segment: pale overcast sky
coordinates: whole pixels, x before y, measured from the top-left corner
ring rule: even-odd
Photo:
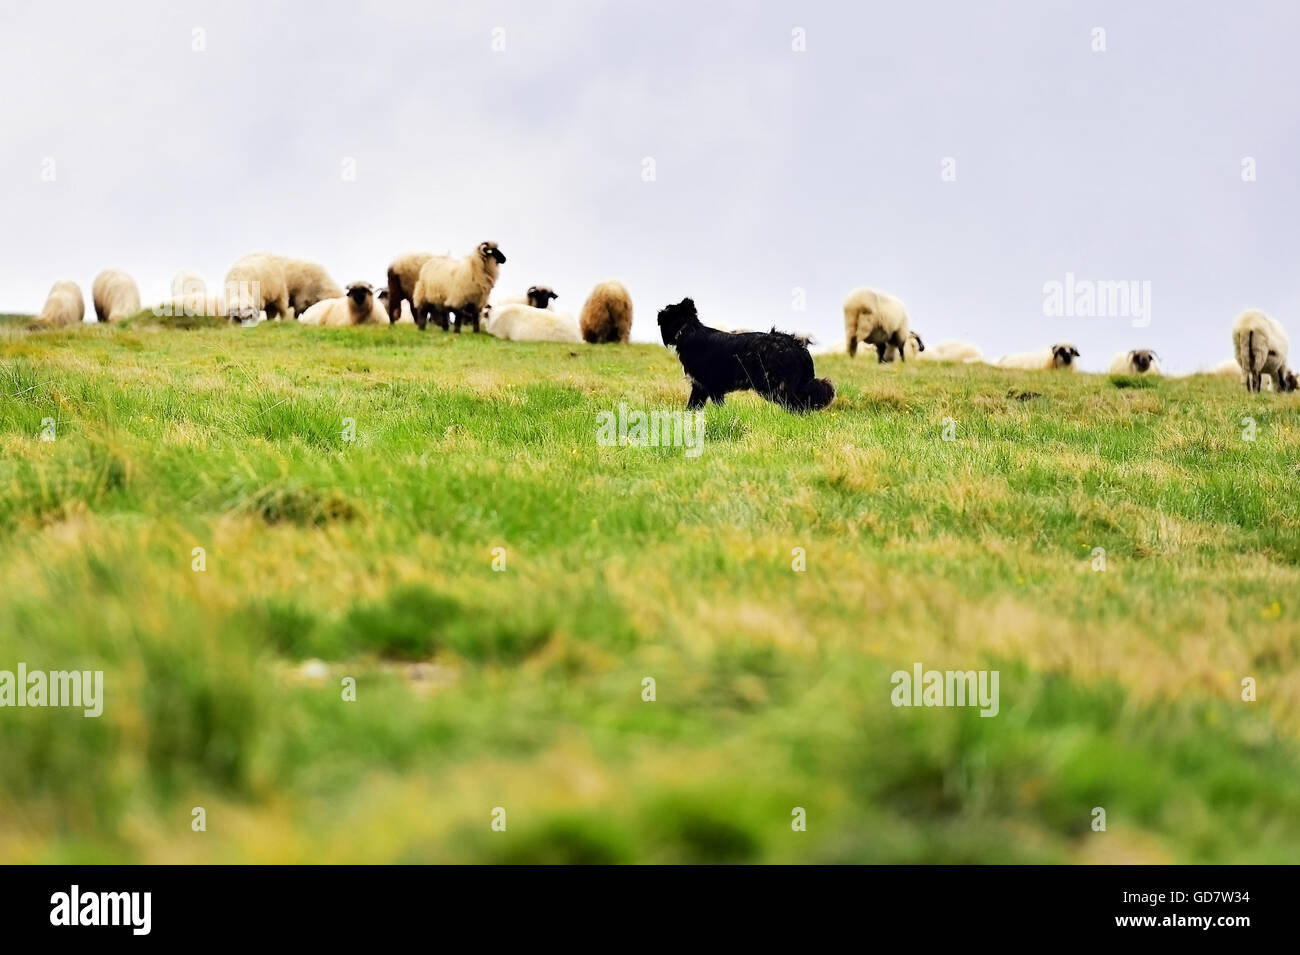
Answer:
[[[842,338],[841,303],[849,289],[867,283],[902,297],[926,340],[973,339],[989,355],[1071,339],[1081,347],[1084,367],[1102,368],[1117,350],[1151,345],[1178,371],[1230,358],[1229,322],[1241,307],[1260,306],[1300,334],[1300,112],[1296,108],[1300,2],[854,2],[462,2],[324,3],[226,2],[0,3],[1,191],[6,227],[0,231],[0,311],[37,311],[54,280],[74,278],[86,294],[97,270],[118,265],[135,275],[147,300],[162,297],[177,269],[195,268],[216,285],[238,255],[264,249],[320,260],[342,284],[360,276],[379,283],[393,254],[414,249],[463,251],[494,238],[508,257],[498,287],[506,293],[544,282],[561,292],[557,307],[576,311],[596,280],[622,278],[636,301],[635,338],[655,340],[657,308],[692,294],[706,322],[810,330],[826,345]],[[1043,286],[1070,273],[1080,280],[1150,282],[1150,326],[1134,329],[1131,317],[1046,317]],[[1242,181],[1249,157],[1256,181]]]

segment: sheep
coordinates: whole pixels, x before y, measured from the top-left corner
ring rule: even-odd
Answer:
[[[264,310],[268,319],[288,319],[291,313],[282,260],[277,256],[259,253],[243,257],[232,266],[225,278],[226,315],[235,323],[257,323],[260,312]]]
[[[1145,374],[1160,375],[1161,371],[1158,362],[1158,357],[1154,351],[1147,349],[1137,349],[1118,354],[1113,358],[1109,368],[1109,375],[1140,375]]]
[[[383,309],[387,320],[392,324],[400,323],[409,324],[414,324],[414,319],[409,300],[405,299],[400,299],[400,314],[395,320],[389,306],[391,292],[388,287],[381,287],[376,294],[376,305]]]
[[[170,301],[154,308],[155,315],[186,316],[224,316],[226,312],[224,300],[218,293],[208,293],[205,280],[196,272],[184,270],[174,276],[171,287],[172,295]]]
[[[997,363],[998,367],[1028,370],[1046,370],[1061,369],[1076,370],[1074,359],[1079,357],[1080,353],[1074,345],[1069,343],[1058,343],[1043,351],[1028,353],[1010,354],[1002,357]]]
[[[346,295],[323,300],[310,306],[299,319],[301,324],[324,326],[345,326],[363,324],[388,324],[387,312],[375,300],[373,287],[368,283],[358,281],[348,285]]]
[[[984,354],[978,347],[972,344],[956,340],[944,340],[927,348],[917,356],[919,360],[937,362],[960,363],[977,363],[984,361]]]
[[[390,263],[387,274],[387,292],[386,299],[389,310],[390,322],[402,321],[401,306],[405,301],[414,315],[414,292],[422,267],[433,258],[451,260],[450,254],[438,254],[423,252],[401,254]]]
[[[883,363],[892,359],[886,355],[899,355],[905,362],[907,355],[905,350],[909,332],[909,317],[904,303],[890,295],[867,287],[859,287],[850,292],[843,305],[847,350],[850,357],[855,357],[859,343],[875,345],[879,362]]]
[[[1280,324],[1258,309],[1248,309],[1237,316],[1231,329],[1237,361],[1245,377],[1245,386],[1249,392],[1260,392],[1263,375],[1267,375],[1273,379],[1276,391],[1296,391],[1297,377],[1286,365],[1290,343]]]
[[[494,242],[484,241],[462,260],[432,257],[422,265],[413,295],[413,310],[417,326],[424,331],[431,316],[439,327],[445,331],[449,328],[450,314],[457,316],[455,330],[458,334],[466,323],[472,324],[476,332],[480,330],[481,313],[495,284],[500,266],[507,261]],[[390,317],[393,302],[390,297]]]
[[[329,299],[336,299],[344,297],[344,291],[329,276],[323,267],[310,261],[280,256],[275,256],[280,260],[283,270],[287,296],[294,315],[301,316],[312,306],[319,302]]]
[[[71,280],[60,280],[53,284],[40,313],[35,319],[37,323],[53,325],[69,325],[83,322],[85,312],[83,295],[78,285]]]
[[[558,299],[558,295],[547,286],[534,285],[530,287],[525,294],[507,296],[494,303],[499,307],[512,304],[522,304],[541,309],[551,309],[551,300]]]
[[[135,314],[141,309],[139,292],[135,282],[126,272],[118,269],[108,269],[101,272],[95,277],[92,287],[92,299],[98,322],[114,322]]]
[[[582,338],[589,343],[625,343],[629,341],[633,315],[632,301],[626,287],[616,280],[607,280],[596,284],[582,308],[579,321]]]
[[[505,340],[521,342],[555,342],[578,343],[584,339],[578,325],[571,316],[566,313],[519,304],[507,304],[494,309],[486,330],[494,336]]]
[[[905,359],[916,360],[918,356],[927,350],[921,338],[915,331],[909,331],[904,345],[903,352]],[[898,349],[891,345],[886,351],[885,362],[891,362],[898,358]]]

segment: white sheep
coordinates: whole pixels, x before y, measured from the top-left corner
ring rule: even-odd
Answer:
[[[918,360],[934,362],[961,363],[977,363],[984,361],[984,354],[978,347],[972,344],[956,340],[945,340],[929,346],[917,356]]]
[[[425,263],[435,258],[451,260],[450,254],[437,254],[425,252],[401,254],[390,263],[387,274],[387,293],[384,298],[389,309],[390,322],[405,321],[400,310],[404,301],[414,315],[414,293],[420,272]]]
[[[847,350],[850,357],[855,356],[859,344],[869,344],[876,348],[879,362],[883,363],[900,354],[905,361],[908,355],[905,350],[910,328],[909,318],[904,302],[887,294],[868,287],[859,287],[850,292],[843,305]]]
[[[323,300],[310,306],[299,319],[302,324],[324,326],[346,326],[362,324],[388,324],[388,314],[375,300],[373,288],[369,283],[355,282],[348,285],[346,295]]]
[[[119,269],[108,269],[101,272],[95,277],[92,287],[92,299],[98,322],[115,322],[135,314],[141,309],[139,292],[135,282],[127,273]]]
[[[267,319],[288,319],[291,315],[282,259],[273,255],[259,253],[243,257],[232,266],[225,278],[226,313],[230,320],[239,323],[257,323],[260,312],[265,311]]]
[[[1113,358],[1109,368],[1109,375],[1140,375],[1145,374],[1160,375],[1161,371],[1156,353],[1149,349],[1137,349],[1118,354]]]
[[[609,343],[625,343],[629,341],[633,315],[633,307],[629,293],[623,284],[614,280],[606,280],[597,284],[588,297],[581,311],[579,324],[582,338],[592,344]]]
[[[412,307],[418,327],[423,330],[431,317],[443,331],[449,328],[451,314],[455,313],[457,334],[466,323],[471,324],[476,332],[480,330],[481,315],[497,279],[499,267],[507,261],[495,243],[484,241],[462,260],[432,257],[422,265],[415,288]]]
[[[34,320],[39,323],[54,325],[69,325],[81,323],[84,319],[85,311],[83,295],[78,285],[71,280],[60,280],[53,284],[40,313]]]
[[[280,261],[283,269],[287,298],[295,316],[301,316],[312,306],[321,301],[344,297],[344,291],[335,283],[322,266],[311,261],[281,256],[276,256]]]
[[[204,279],[196,272],[184,270],[174,276],[171,287],[172,298],[162,306],[155,307],[154,312],[158,315],[187,316],[226,316],[226,310],[223,297],[216,293],[209,293]]]
[[[1248,309],[1237,316],[1233,324],[1232,335],[1237,361],[1245,377],[1247,391],[1260,392],[1262,379],[1266,375],[1273,379],[1276,391],[1294,391],[1297,386],[1296,375],[1287,368],[1289,341],[1281,325],[1258,309]]]
[[[1069,343],[1059,343],[1039,352],[1009,354],[1002,357],[996,364],[1000,367],[1027,370],[1042,370],[1065,369],[1073,371],[1076,367],[1073,360],[1081,355],[1076,347]]]
[[[509,304],[494,308],[486,330],[495,337],[515,342],[555,342],[578,343],[584,341],[577,322],[567,313],[518,304]]]

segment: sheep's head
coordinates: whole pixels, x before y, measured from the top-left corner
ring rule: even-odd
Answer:
[[[544,286],[532,286],[527,291],[527,295],[528,303],[533,307],[541,309],[547,309],[551,300],[558,299],[558,295],[548,287]]]
[[[1072,364],[1074,359],[1080,356],[1080,353],[1073,344],[1065,343],[1052,345],[1053,363],[1053,367],[1068,367]]]
[[[353,308],[360,312],[367,313],[373,309],[374,299],[373,287],[369,283],[363,282],[355,282],[347,285],[346,294]]]
[[[658,314],[658,321],[663,341],[666,346],[672,346],[677,343],[683,331],[688,327],[699,324],[695,303],[689,298],[684,298],[681,302],[665,306]]]
[[[1155,363],[1157,359],[1157,355],[1154,351],[1146,349],[1134,350],[1129,353],[1130,362],[1136,371],[1141,374],[1147,373]]]
[[[488,242],[486,241],[479,244],[477,251],[480,257],[485,263],[490,260],[495,261],[497,265],[505,264],[506,258],[501,252],[495,242]]]
[[[1280,384],[1279,391],[1288,392],[1296,391],[1300,384],[1295,373],[1289,369],[1283,368],[1279,373]]]
[[[913,331],[909,333],[909,338],[914,340],[917,352],[923,352],[925,349],[924,343],[918,333]]]
[[[262,299],[259,282],[244,282],[232,281],[227,284],[226,292],[227,312],[228,319],[237,324],[248,322],[257,323],[262,306]]]

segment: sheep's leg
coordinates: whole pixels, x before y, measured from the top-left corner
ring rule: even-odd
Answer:
[[[887,343],[878,343],[876,347],[878,355],[878,363],[886,363],[886,355]]]
[[[855,357],[858,346],[858,340],[855,335],[848,340],[848,353],[851,358]]]
[[[899,361],[905,363],[905,347],[906,341],[898,336],[900,335],[896,332],[893,337],[893,347],[897,350]]]
[[[419,330],[424,331],[426,328],[431,309],[429,305],[425,304],[418,307],[413,308],[415,321]]]

